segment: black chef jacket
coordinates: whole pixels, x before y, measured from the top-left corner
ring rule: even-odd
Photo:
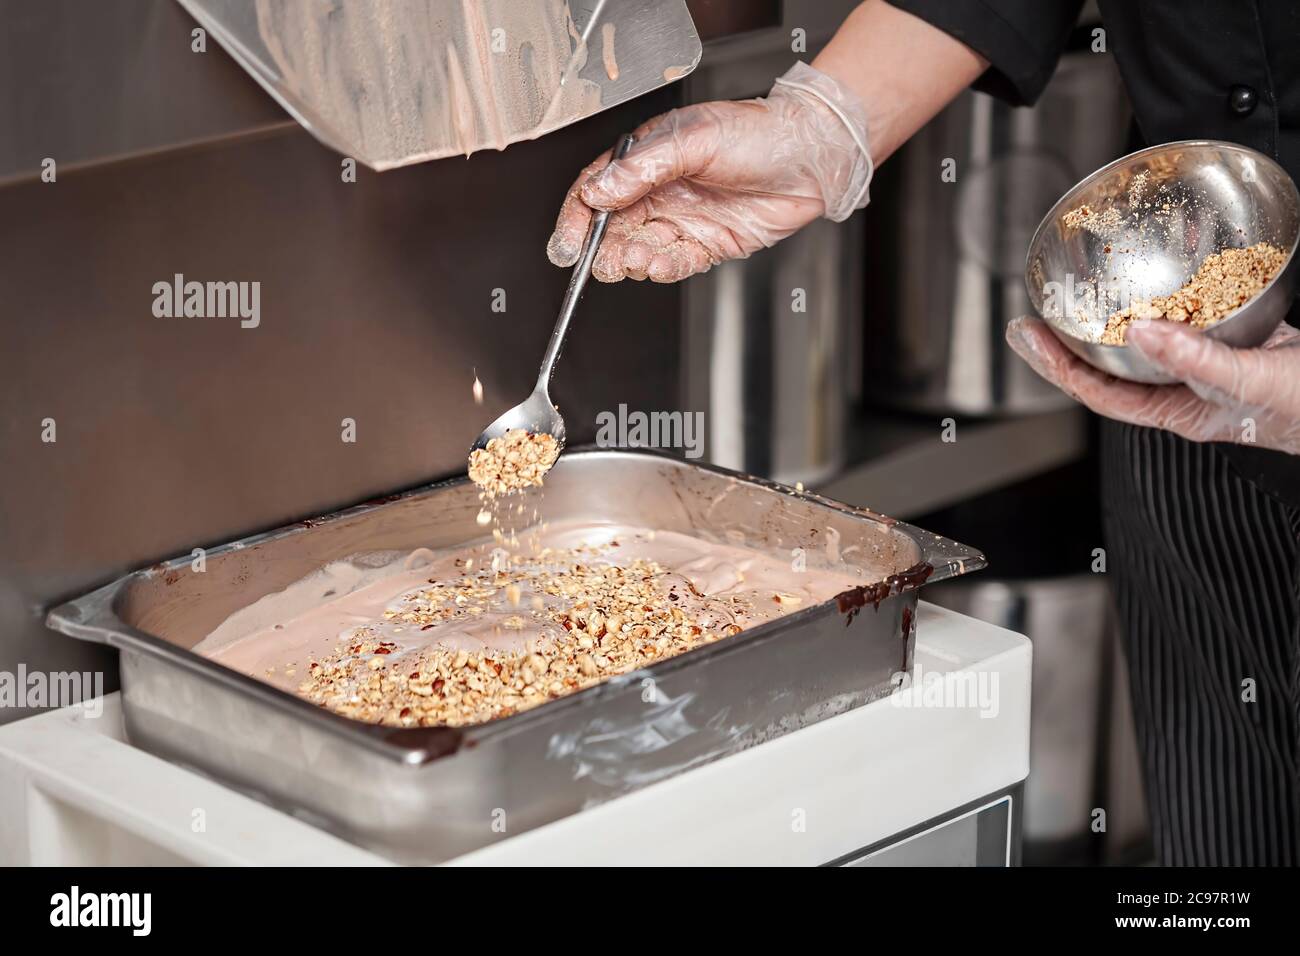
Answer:
[[[1108,49],[1114,55],[1127,88],[1141,136],[1149,144],[1203,138],[1233,141],[1271,155],[1300,182],[1300,3],[1295,0],[1098,0]],[[1083,0],[889,0],[895,6],[920,17],[971,47],[992,64],[978,82],[975,87],[1017,105],[1032,104],[1046,85],[1079,17]],[[1275,496],[1300,507],[1300,457],[1258,448],[1226,445],[1222,448],[1241,474]],[[1289,321],[1295,326],[1298,310],[1293,308]]]

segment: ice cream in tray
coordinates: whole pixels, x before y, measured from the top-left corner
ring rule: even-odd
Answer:
[[[194,648],[217,662],[295,693],[346,717],[398,726],[474,724],[505,716],[743,632],[795,610],[816,606],[867,582],[836,550],[837,533],[828,529],[821,552],[779,554],[668,530],[602,522],[568,522],[499,534],[475,544],[435,551],[420,548],[381,568],[344,559],[236,614]],[[502,499],[507,522],[517,508],[513,499]],[[529,508],[528,498],[544,491],[521,492],[517,504]]]
[[[511,807],[515,833],[888,695],[911,669],[919,588],[984,566],[980,553],[903,523],[774,484],[650,452],[567,450],[539,488],[485,502],[464,478],[377,500],[208,550],[201,569],[189,555],[129,575],[49,613],[54,630],[119,647],[124,719],[132,743],[198,768],[353,839],[411,861],[441,860],[499,837],[485,824],[494,808]]]

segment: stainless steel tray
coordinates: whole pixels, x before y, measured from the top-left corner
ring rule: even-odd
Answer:
[[[519,714],[469,728],[391,728],[348,720],[190,651],[231,614],[337,560],[374,552],[448,547],[479,539],[477,490],[464,479],[437,484],[210,549],[203,573],[193,572],[189,555],[137,572],[50,611],[48,626],[79,639],[105,643],[120,649],[122,703],[128,737],[136,745],[214,776],[288,812],[405,862],[438,862],[575,812],[887,695],[911,668],[918,587],[985,566],[982,554],[900,522],[758,479],[642,451],[569,450],[547,479],[541,519],[617,521],[733,541],[788,556],[793,548],[805,548],[810,566],[828,554],[859,570],[865,584],[820,604]]]

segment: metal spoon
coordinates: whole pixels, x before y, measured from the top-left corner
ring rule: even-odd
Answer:
[[[598,211],[593,215],[582,253],[573,270],[557,321],[544,357],[534,391],[526,400],[503,413],[479,435],[470,450],[484,448],[491,439],[503,436],[508,430],[521,429],[536,433],[548,433],[555,438],[560,449],[564,447],[566,436],[565,422],[549,396],[549,384],[572,318],[591,272],[591,268],[608,223],[609,211]],[[635,139],[631,134],[625,134],[619,140],[613,152],[613,160],[624,157]]]

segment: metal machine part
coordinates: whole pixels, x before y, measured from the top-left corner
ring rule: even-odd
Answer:
[[[1043,214],[1079,179],[1124,151],[1129,109],[1120,78],[1109,54],[1067,53],[1038,103],[1032,108],[1012,108],[983,93],[967,92],[920,131],[877,171],[867,220],[865,385],[868,397],[881,404],[912,411],[989,415],[1047,411],[1071,405],[1071,400],[1037,376],[1004,344],[1005,323],[1033,311],[1023,281],[1025,251]]]
[[[839,224],[820,219],[775,246],[743,260],[725,262],[683,284],[683,406],[704,412],[707,425],[705,458],[719,465],[789,483],[816,484],[839,472],[846,462],[846,428],[859,389],[863,270],[863,214],[858,214]],[[854,3],[815,3],[786,3],[783,26],[808,32],[808,52],[791,52],[791,33],[784,29],[763,31],[710,47],[710,56],[685,84],[689,102],[762,96],[796,59],[810,59]]]
[[[855,216],[841,224],[819,219],[778,245],[747,259],[724,263],[693,279],[685,294],[686,407],[705,411],[708,460],[726,467],[766,475],[783,482],[816,485],[841,471],[844,465],[860,307],[862,216]]]
[[[39,176],[44,158],[55,158],[60,174],[75,168],[203,144],[301,128],[214,42],[201,53],[194,49],[195,22],[179,3],[117,4],[87,3],[82,0],[0,0],[0,77],[0,130],[0,183]],[[713,60],[715,47],[731,45],[736,34],[780,23],[781,0],[688,0],[687,5]],[[784,5],[806,29],[827,8],[833,18],[846,12],[823,0],[786,0]]]
[[[832,862],[830,865],[849,867],[1007,867],[1020,865],[1024,788],[1022,784],[964,806]]]
[[[376,4],[277,3],[272,0],[178,0],[205,29],[305,128],[327,145],[378,170],[506,145],[546,134],[683,77],[696,67],[703,50],[684,0],[485,0],[464,4],[449,0],[397,0]]]
[[[887,694],[912,665],[917,587],[982,568],[982,554],[907,525],[775,485],[653,454],[590,450],[568,453],[549,476],[539,518],[619,521],[735,541],[785,554],[796,548],[857,569],[865,585],[827,602],[519,714],[469,728],[393,728],[351,721],[189,651],[230,614],[332,562],[349,556],[447,546],[480,538],[477,491],[464,478],[240,541],[208,552],[204,573],[191,573],[189,556],[129,576],[51,611],[48,624],[66,634],[119,647],[127,735],[140,747],[201,769],[364,845],[381,847],[412,862],[443,860],[500,838],[491,821],[497,808],[508,807],[514,834],[824,719]]]

